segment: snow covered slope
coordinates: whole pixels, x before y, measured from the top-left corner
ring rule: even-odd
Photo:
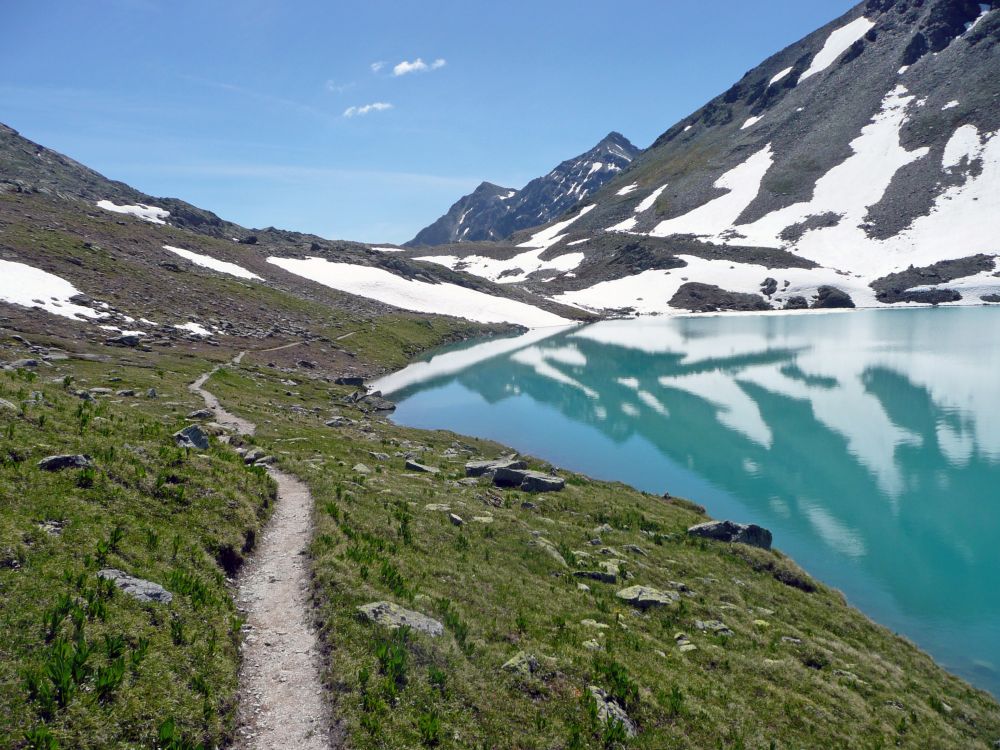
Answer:
[[[866,0],[840,18],[769,58],[721,95],[670,128],[622,174],[583,202],[574,222],[545,247],[530,283],[555,299],[596,309],[631,309],[637,312],[899,304],[980,304],[1000,301],[1000,40],[1000,5],[962,0]],[[459,255],[438,261],[488,277],[497,266]],[[504,253],[510,266],[531,259]]]
[[[620,134],[613,131],[589,151],[562,163],[546,175],[533,180],[520,190],[500,187],[487,182],[482,183],[475,191],[456,202],[445,215],[419,233],[407,246],[429,246],[460,242],[504,239],[518,231],[546,224],[595,192],[629,166],[640,151]]]

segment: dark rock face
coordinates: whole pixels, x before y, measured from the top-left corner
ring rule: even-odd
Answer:
[[[471,461],[466,463],[465,470],[467,477],[476,477],[495,474],[499,469],[527,469],[527,465],[524,461],[513,458],[501,458],[503,459],[491,460]]]
[[[691,536],[700,537],[728,543],[740,543],[764,549],[771,549],[772,535],[769,530],[754,524],[742,524],[726,520],[727,521],[713,521],[700,524],[690,527],[687,532]]]
[[[179,431],[173,435],[175,441],[179,447],[200,450],[207,450],[209,446],[208,436],[202,428],[197,425],[191,425]]]
[[[337,385],[359,387],[364,386],[364,378],[360,377],[347,376],[343,376],[335,379],[334,383]]]
[[[694,312],[739,311],[760,311],[773,309],[771,305],[758,295],[726,291],[717,286],[698,282],[687,282],[683,283],[669,302],[671,307],[689,310]]]
[[[796,310],[809,309],[808,301],[803,296],[794,296],[787,299],[783,308],[785,310]]]
[[[986,294],[981,297],[981,301],[989,303],[1000,303],[1000,294]]]
[[[502,467],[495,470],[493,476],[493,483],[499,487],[515,487],[527,492],[549,492],[563,490],[566,481],[559,477],[525,469]]]
[[[921,302],[934,304],[960,300],[962,296],[952,289],[911,291],[914,287],[946,283],[961,278],[993,270],[995,266],[994,257],[983,254],[958,259],[942,261],[925,267],[910,267],[903,271],[891,274],[876,280],[869,285],[876,291],[876,298],[882,303],[907,302]]]
[[[410,471],[414,471],[423,473],[438,474],[439,469],[419,463],[411,459],[407,459],[405,462],[405,468]]]
[[[462,242],[506,239],[517,231],[543,225],[558,217],[599,189],[629,166],[640,151],[622,135],[613,132],[586,153],[562,163],[549,173],[532,181],[519,191],[484,182],[471,194],[463,197],[450,208],[448,213],[416,235],[406,246],[428,246]]]
[[[818,295],[816,300],[812,306],[815,309],[834,309],[855,308],[856,306],[849,294],[837,288],[830,286],[822,286],[817,289]]]
[[[70,468],[76,468],[80,469],[90,467],[93,463],[89,456],[83,455],[57,455],[44,458],[38,463],[38,468],[42,470],[54,472]]]

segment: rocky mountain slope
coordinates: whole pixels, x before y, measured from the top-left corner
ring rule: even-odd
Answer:
[[[612,132],[587,152],[563,162],[545,176],[534,179],[518,191],[484,182],[475,191],[456,202],[445,215],[419,232],[406,246],[433,246],[459,242],[504,240],[517,231],[546,224],[595,192],[628,167],[640,151],[620,133]]]
[[[501,281],[533,281],[554,299],[595,309],[620,308],[642,313],[693,310],[904,304],[977,304],[1000,301],[996,261],[1000,248],[1000,12],[993,5],[965,0],[869,0],[753,68],[730,89],[667,130],[626,171],[545,230],[513,241],[538,251],[529,258],[521,248],[496,248],[471,255],[458,247],[436,250],[437,262]]]

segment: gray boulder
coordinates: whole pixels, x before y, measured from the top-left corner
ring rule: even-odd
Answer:
[[[364,378],[351,376],[343,376],[341,377],[337,377],[334,381],[335,385],[360,387],[364,385]]]
[[[443,625],[438,621],[420,613],[406,609],[391,602],[383,601],[362,605],[357,608],[361,615],[370,621],[391,629],[396,629],[405,626],[422,633],[435,637],[442,635],[444,631]]]
[[[616,592],[616,596],[620,599],[639,609],[645,609],[656,606],[668,606],[679,600],[679,595],[674,592],[665,592],[654,588],[643,586],[632,586]]]
[[[187,416],[188,419],[197,420],[209,419],[213,418],[214,414],[211,410],[207,409],[200,409],[191,412]]]
[[[631,738],[637,736],[637,727],[624,710],[607,692],[596,686],[589,686],[588,689],[597,706],[598,719],[605,724],[616,722],[621,724],[627,736]]]
[[[539,663],[536,657],[522,651],[517,654],[501,666],[501,670],[509,672],[521,676],[528,677],[539,669]]]
[[[209,445],[208,437],[202,428],[197,425],[191,425],[179,431],[173,435],[176,442],[179,447],[199,450],[204,450],[208,449]]]
[[[407,470],[425,473],[436,474],[439,472],[438,468],[427,466],[410,459],[405,460],[405,467]]]
[[[18,411],[18,407],[13,403],[5,399],[0,399],[0,409],[8,410],[13,411]]]
[[[114,581],[115,585],[125,593],[142,603],[157,603],[168,604],[172,601],[173,595],[159,584],[138,578],[116,569],[104,569],[98,572],[98,577]]]
[[[465,465],[466,477],[476,477],[493,474],[499,469],[526,469],[527,465],[524,461],[511,457],[492,460],[479,460],[467,462]]]
[[[740,543],[769,550],[772,543],[772,535],[769,530],[754,524],[742,524],[726,520],[724,521],[712,521],[698,524],[689,528],[687,532],[690,536],[706,538],[728,543]]]
[[[88,455],[77,455],[59,455],[49,456],[44,458],[38,462],[38,468],[45,471],[59,471],[70,468],[87,468],[94,464]]]
[[[515,487],[527,492],[546,492],[563,490],[566,481],[559,477],[525,469],[506,467],[498,467],[493,474],[493,483],[499,487]]]

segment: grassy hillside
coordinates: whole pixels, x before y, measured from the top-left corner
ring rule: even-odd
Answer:
[[[446,433],[411,430],[360,414],[340,403],[345,390],[303,380],[290,389],[269,373],[252,369],[223,371],[208,384],[221,399],[261,425],[256,441],[273,448],[283,467],[306,479],[315,494],[317,527],[313,550],[317,615],[328,650],[327,673],[336,715],[352,747],[559,748],[765,748],[836,747],[986,748],[1000,737],[1000,707],[988,696],[945,673],[909,642],[872,623],[777,552],[691,540],[684,530],[704,518],[696,506],[569,474],[565,491],[540,496],[493,489],[484,482],[462,483],[464,460],[501,453],[499,446]],[[442,637],[386,631],[359,618],[356,607],[385,599],[443,622]],[[597,719],[588,689],[593,684],[623,703],[641,731],[630,743]],[[681,594],[675,605],[639,612],[616,598],[616,591],[637,583]],[[619,581],[614,584],[578,577],[611,560],[621,560]],[[441,470],[437,476],[405,470],[405,454]],[[520,653],[537,665],[523,674],[501,667]],[[344,428],[323,426],[334,413],[355,421]],[[461,527],[449,520],[449,511],[463,518]]]

